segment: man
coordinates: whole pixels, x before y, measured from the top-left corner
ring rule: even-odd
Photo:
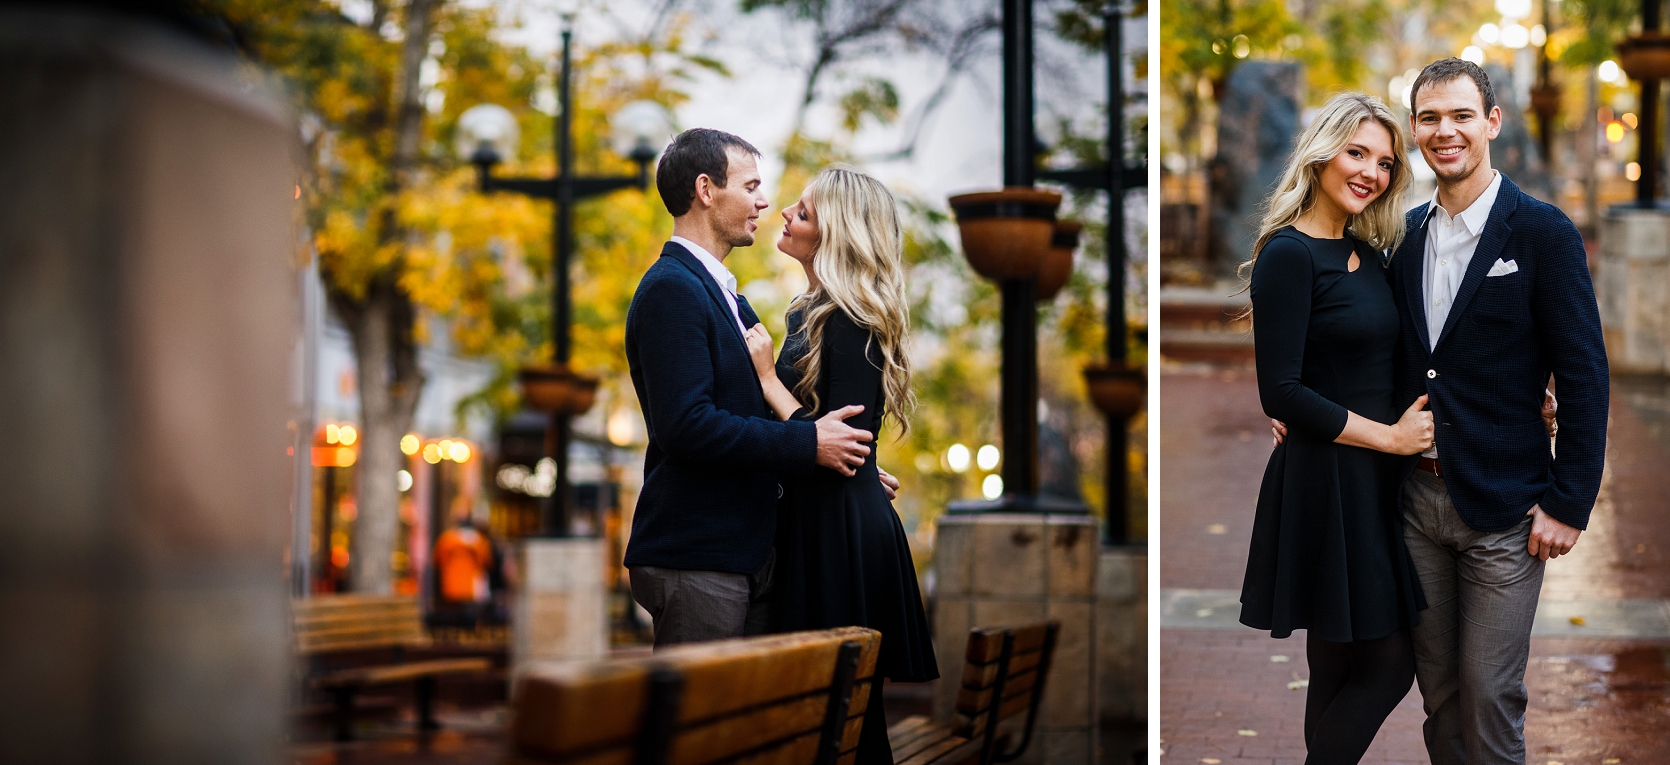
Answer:
[[[634,599],[653,616],[656,646],[764,633],[770,620],[767,606],[777,499],[782,493],[774,474],[802,472],[821,465],[851,476],[867,457],[872,433],[848,427],[842,420],[863,410],[857,405],[834,411],[814,423],[778,421],[765,400],[742,335],[758,321],[723,262],[733,248],[752,245],[760,212],[767,207],[756,162],[761,153],[741,138],[715,130],[693,129],[676,136],[659,161],[656,186],[674,221],[673,237],[638,286],[628,314],[625,339],[631,377],[646,420],[648,436],[644,480],[625,557]]]
[[[1563,212],[1526,194],[1490,165],[1489,143],[1501,130],[1501,115],[1489,77],[1476,65],[1452,57],[1426,66],[1411,88],[1413,139],[1438,178],[1434,199],[1407,214],[1407,235],[1390,263],[1401,328],[1396,387],[1398,407],[1428,394],[1435,424],[1435,446],[1417,459],[1401,490],[1406,540],[1430,606],[1413,632],[1429,755],[1434,765],[1523,763],[1526,690],[1523,681],[1545,562],[1570,551],[1585,527],[1600,487],[1609,401],[1609,376],[1596,303],[1581,237]],[[1540,405],[1551,372],[1562,398],[1558,455],[1552,456]]]

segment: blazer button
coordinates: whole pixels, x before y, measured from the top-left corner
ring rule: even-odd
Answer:
[[[780,500],[783,496],[784,492],[783,488],[781,484],[777,484],[777,496]]]
[[[1437,374],[1436,370],[1429,369],[1426,374],[1429,379],[1436,378]]]

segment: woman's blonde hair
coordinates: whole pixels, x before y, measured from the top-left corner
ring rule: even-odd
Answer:
[[[1346,148],[1364,121],[1375,120],[1387,130],[1391,138],[1393,167],[1387,189],[1361,212],[1348,218],[1345,227],[1351,234],[1382,251],[1394,251],[1404,235],[1405,221],[1402,199],[1410,183],[1411,169],[1408,162],[1406,140],[1400,124],[1386,105],[1377,98],[1362,93],[1348,92],[1334,96],[1320,110],[1298,139],[1275,191],[1269,198],[1256,241],[1248,259],[1240,268],[1243,275],[1249,275],[1260,251],[1278,230],[1293,224],[1311,210],[1316,200],[1316,187],[1321,168]]]
[[[868,330],[880,353],[886,414],[900,425],[900,438],[907,432],[916,401],[910,386],[910,369],[905,347],[909,329],[909,314],[902,259],[903,237],[895,198],[881,182],[845,164],[832,164],[821,171],[812,181],[810,197],[819,237],[811,267],[818,283],[791,303],[791,310],[801,310],[807,351],[794,365],[803,377],[794,392],[810,411],[818,411],[817,383],[821,373],[821,353],[825,326],[835,310],[844,311],[857,325]]]

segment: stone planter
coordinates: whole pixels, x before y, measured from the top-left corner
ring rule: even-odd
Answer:
[[[1092,401],[1103,413],[1128,419],[1142,409],[1146,388],[1146,371],[1141,369],[1127,369],[1102,366],[1094,366],[1085,368],[1084,374]]]
[[[1062,195],[1026,187],[1010,187],[999,191],[958,195],[950,198],[949,202],[956,216],[966,257],[976,272],[995,281],[1037,278],[1041,262],[1050,246],[1055,227],[1055,213]]]
[[[535,410],[578,416],[588,411],[594,405],[599,379],[575,373],[565,366],[552,364],[527,365],[519,370],[518,375],[527,405]]]
[[[1055,225],[1050,246],[1042,259],[1036,281],[1036,298],[1040,301],[1051,300],[1066,283],[1071,275],[1074,257],[1084,224],[1074,221],[1058,221]]]
[[[1657,32],[1643,32],[1631,36],[1616,45],[1619,66],[1632,80],[1656,80],[1670,77],[1670,36]]]

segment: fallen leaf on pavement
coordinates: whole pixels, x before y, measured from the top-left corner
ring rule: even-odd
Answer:
[[[1620,765],[1622,759],[1618,758],[1607,758],[1603,760],[1603,765]]]
[[[1209,758],[1203,758],[1199,761],[1207,765],[1219,765],[1222,761],[1216,758]]]
[[[1255,737],[1259,734],[1254,730],[1246,729],[1242,729],[1237,731],[1238,735],[1246,737]]]
[[[1222,535],[1226,533],[1228,528],[1223,524],[1211,524],[1207,526],[1207,533],[1215,535]]]
[[[1206,608],[1204,609],[1198,609],[1196,613],[1197,618],[1205,618],[1211,616],[1214,609]]]
[[[1573,616],[1569,618],[1570,623],[1577,626],[1583,626],[1587,623],[1585,617],[1581,616]]]
[[[1289,662],[1289,657],[1285,655],[1272,655],[1269,660],[1273,663],[1285,663]]]

